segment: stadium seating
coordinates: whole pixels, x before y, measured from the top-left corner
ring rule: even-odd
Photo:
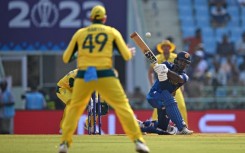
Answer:
[[[241,33],[245,30],[245,7],[240,7],[237,1],[233,0],[226,0],[227,4],[227,11],[230,15],[231,19],[227,25],[226,27],[220,28],[213,28],[210,23],[210,10],[208,2],[208,0],[178,0],[178,7],[179,17],[181,25],[182,37],[183,38],[193,35],[196,28],[201,28],[204,42],[205,48],[208,52],[208,54],[212,53],[212,54],[216,52],[215,50],[216,45],[215,45],[217,41],[221,41],[223,34],[227,34],[230,38],[230,40],[234,42],[238,41],[241,37]]]

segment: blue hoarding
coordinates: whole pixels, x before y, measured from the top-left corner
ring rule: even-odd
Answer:
[[[80,28],[90,24],[89,15],[92,7],[98,4],[105,6],[107,10],[108,19],[106,24],[117,28],[125,37],[127,28],[127,7],[126,0],[2,0],[0,3],[0,19],[1,23],[0,34],[0,51],[19,51],[24,50],[26,51],[39,50],[43,51],[52,50],[60,51],[65,49],[75,31]]]

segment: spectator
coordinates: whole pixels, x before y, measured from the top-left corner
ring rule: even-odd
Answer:
[[[4,80],[0,82],[0,89],[1,87],[0,96],[0,134],[12,134],[13,132],[13,127],[10,126],[13,124],[13,118],[15,114],[14,104],[14,100],[11,91],[7,89],[8,85],[7,81],[5,80]]]
[[[217,51],[218,55],[222,58],[226,58],[231,56],[235,54],[235,49],[234,44],[233,42],[229,42],[229,39],[227,35],[225,33],[222,38],[222,41],[217,43]]]
[[[221,86],[225,83],[226,79],[226,77],[224,73],[220,71],[220,62],[216,59],[214,57],[213,61],[213,65],[209,70],[208,74],[210,75],[211,79],[211,84],[213,87],[214,92],[213,93],[214,95],[212,96],[216,96],[216,92],[219,86]]]
[[[238,81],[239,71],[237,66],[233,60],[231,59],[233,59],[232,56],[229,56],[226,61],[227,62],[224,62],[221,66],[222,69],[224,66],[225,71],[227,75],[228,81],[227,79],[227,84],[232,86],[234,85],[238,85]]]
[[[195,62],[196,64],[194,68],[193,74],[196,79],[200,81],[200,79],[204,79],[205,74],[208,68],[208,64],[206,60],[204,58],[204,52],[200,50],[198,50],[197,52],[196,50],[194,57],[193,57],[196,62]]]
[[[212,75],[208,70],[205,74],[204,78],[203,83],[205,86],[211,86],[212,84]]]
[[[224,7],[225,9],[227,7],[227,3],[226,0],[209,0],[209,5],[210,7],[220,5]]]
[[[202,36],[201,29],[197,28],[199,29],[196,29],[195,34],[195,36],[188,37],[183,40],[185,45],[189,46],[188,47],[188,53],[192,55],[193,55],[197,47],[201,42],[202,44]]]
[[[220,80],[222,81],[221,84],[224,85],[232,85],[233,82],[230,81],[234,81],[233,78],[234,75],[239,75],[238,72],[238,70],[235,64],[234,63],[233,61],[232,63],[232,57],[230,56],[228,57],[222,61],[219,69],[220,77],[219,81]]]
[[[145,101],[145,97],[146,97],[144,93],[141,91],[140,87],[136,87],[135,86],[134,91],[130,97],[129,96],[130,102],[131,103],[133,108],[138,109],[142,109]]]
[[[36,86],[32,86],[31,89],[31,91],[26,93],[22,98],[25,98],[26,102],[25,107],[27,110],[41,110],[45,109],[47,104],[46,103],[46,99],[45,101],[44,95],[37,90]]]
[[[221,6],[223,5],[215,5],[217,6],[213,6],[211,9],[211,23],[214,28],[221,27],[223,27],[227,25],[227,24],[230,20],[230,16],[227,11],[224,7]]]
[[[244,57],[245,57],[245,32],[243,32],[242,35],[242,39],[239,41],[238,42],[236,46],[236,50],[238,55]]]
[[[198,44],[195,52],[199,51],[203,52],[205,60],[206,59],[210,58],[208,57],[213,57],[213,54],[211,54],[206,51],[203,43],[199,43],[201,44]]]
[[[242,62],[239,66],[239,72],[240,70],[239,77],[239,81],[240,85],[244,86],[245,84],[245,57],[243,57],[243,64]]]
[[[192,77],[190,81],[185,86],[185,90],[188,97],[192,98],[196,97],[200,97],[202,96],[202,92],[204,87],[204,84],[199,82],[201,81],[198,79],[198,78],[194,76],[195,77]]]

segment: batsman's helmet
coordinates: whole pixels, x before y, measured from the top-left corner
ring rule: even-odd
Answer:
[[[176,59],[175,57],[174,63],[176,66],[176,70],[179,71],[183,71],[186,67],[188,65],[191,63],[191,59],[190,54],[184,51],[182,51],[178,53]]]
[[[182,51],[178,53],[176,59],[179,60],[183,60],[188,64],[192,63],[191,62],[191,58],[189,53],[185,51]]]

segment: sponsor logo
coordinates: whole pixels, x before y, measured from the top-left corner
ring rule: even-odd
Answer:
[[[207,114],[200,118],[199,122],[199,126],[200,132],[207,133],[237,133],[236,129],[232,126],[228,125],[208,125],[208,122],[234,122],[236,118],[235,114]]]

